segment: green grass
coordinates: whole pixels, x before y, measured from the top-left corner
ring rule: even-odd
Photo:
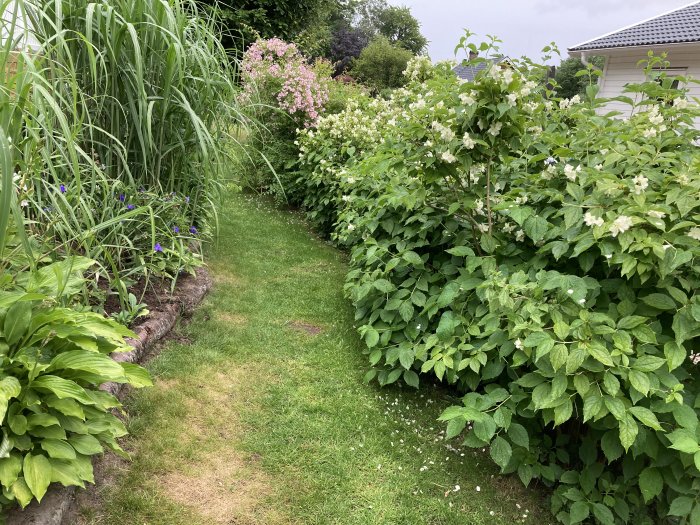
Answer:
[[[255,524],[446,524],[479,524],[552,523],[539,491],[523,489],[516,479],[498,476],[496,468],[482,451],[453,449],[441,439],[442,425],[435,420],[450,400],[447,391],[426,385],[418,392],[397,386],[383,389],[361,382],[367,366],[353,324],[353,310],[341,293],[346,267],[343,254],[311,235],[299,215],[277,210],[260,201],[241,195],[231,197],[222,213],[221,241],[209,260],[217,284],[205,304],[150,365],[156,387],[134,394],[127,403],[131,436],[125,446],[132,452],[132,462],[113,467],[115,482],[100,491],[99,501],[82,509],[84,523],[186,525],[220,523]],[[322,330],[314,336],[293,323],[317,326]]]

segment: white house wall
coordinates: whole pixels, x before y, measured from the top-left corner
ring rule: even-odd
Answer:
[[[648,59],[647,54],[651,49],[657,55],[667,51],[670,68],[683,68],[687,70],[686,75],[700,80],[700,44],[692,46],[679,46],[632,48],[604,51],[591,51],[588,55],[606,55],[606,62],[603,76],[600,81],[600,96],[604,98],[610,98],[622,95],[629,96],[639,101],[640,94],[624,93],[624,87],[628,84],[640,83],[645,81],[644,65],[639,65],[640,61]],[[621,111],[627,118],[631,112],[629,105],[621,102],[612,101],[605,107],[607,111]],[[687,86],[689,90],[689,97],[696,97],[700,99],[700,84],[691,83]]]

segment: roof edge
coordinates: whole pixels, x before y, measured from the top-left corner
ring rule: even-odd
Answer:
[[[628,25],[613,31],[600,35],[596,37],[577,44],[567,49],[567,51],[582,51],[598,49],[607,49],[605,48],[600,48],[578,49],[587,44],[590,44],[596,41],[645,23],[653,20],[673,13],[687,8],[696,4],[700,4],[700,0],[695,0],[681,6],[651,17]],[[619,46],[622,47],[638,47],[636,46]]]
[[[596,48],[574,49],[575,48],[567,49],[567,51],[570,55],[579,55],[590,52],[593,54],[596,52],[602,52],[640,48],[666,48],[679,46],[700,45],[700,40],[695,40],[689,41],[663,43],[647,44],[625,45],[609,47],[611,46]]]

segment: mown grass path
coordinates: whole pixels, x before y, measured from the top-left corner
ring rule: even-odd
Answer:
[[[454,449],[441,439],[442,426],[435,419],[449,401],[445,392],[427,386],[417,392],[398,387],[383,389],[361,383],[367,364],[353,325],[352,309],[341,293],[347,265],[342,254],[312,235],[298,214],[279,211],[254,198],[236,194],[222,212],[221,237],[209,260],[216,286],[202,308],[149,365],[156,386],[133,394],[127,402],[131,435],[125,445],[132,455],[132,462],[110,462],[109,482],[82,503],[80,521],[91,524],[180,525],[239,524],[354,524],[459,525],[534,523],[541,525],[551,522],[538,492],[522,489],[516,480],[499,477],[485,453]]]

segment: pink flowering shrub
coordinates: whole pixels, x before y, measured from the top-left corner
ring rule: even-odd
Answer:
[[[242,65],[244,84],[244,96],[251,100],[256,94],[263,102],[273,104],[292,116],[296,122],[308,128],[317,121],[329,97],[328,78],[323,78],[299,51],[295,44],[285,42],[277,38],[266,40],[257,40],[245,54]]]

